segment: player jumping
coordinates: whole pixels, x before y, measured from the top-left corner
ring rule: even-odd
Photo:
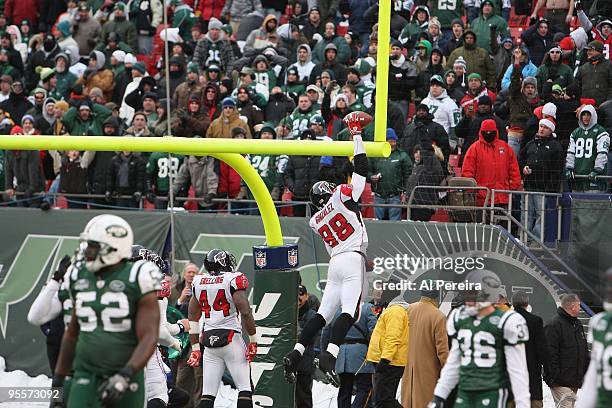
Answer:
[[[248,281],[245,275],[240,272],[233,272],[236,265],[235,257],[227,251],[213,249],[207,253],[203,264],[208,273],[193,279],[193,295],[189,303],[188,314],[190,325],[190,339],[192,351],[187,364],[193,366],[199,365],[201,358],[206,368],[203,383],[202,397],[199,408],[213,408],[218,389],[226,366],[238,390],[237,408],[252,408],[252,391],[249,364],[257,353],[256,325],[247,296]],[[204,317],[204,328],[203,336],[204,353],[200,351],[199,323],[202,313]],[[243,324],[249,336],[249,343],[246,347],[241,333]]]
[[[585,376],[581,391],[576,402],[576,408],[606,408],[612,406],[612,267],[606,272],[606,279],[607,279],[605,300],[603,304],[604,311],[592,317],[589,326],[589,339],[592,343],[591,359],[589,367]]]
[[[318,313],[304,327],[293,351],[287,354],[284,359],[285,377],[290,382],[294,382],[298,365],[306,348],[311,345],[317,332],[333,319],[337,309],[341,308],[342,313],[336,320],[332,328],[330,341],[326,350],[321,352],[315,363],[335,385],[339,387],[339,381],[335,370],[336,360],[340,347],[348,331],[358,318],[364,282],[365,264],[365,253],[368,241],[367,233],[360,212],[358,202],[365,187],[368,168],[368,163],[361,135],[361,127],[364,113],[355,111],[349,114],[344,119],[354,140],[354,170],[350,184],[334,185],[325,181],[319,181],[313,185],[310,195],[312,204],[319,209],[310,220],[309,226],[322,237],[330,257],[327,282]]]
[[[510,386],[516,408],[530,408],[529,377],[526,363],[525,344],[529,336],[525,320],[521,315],[511,310],[504,312],[494,307],[493,303],[499,299],[500,294],[505,293],[501,288],[501,282],[489,276],[481,279],[481,291],[472,291],[465,294],[465,305],[452,311],[447,320],[447,331],[452,340],[452,346],[447,360],[434,391],[434,397],[428,408],[443,408],[445,400],[458,383],[458,392],[454,408],[466,408],[506,407],[510,396]]]
[[[79,252],[85,259],[69,270],[69,291],[74,304],[72,316],[63,338],[60,353],[53,380],[53,386],[60,387],[73,366],[74,371],[68,404],[68,408],[87,407],[142,407],[145,403],[145,392],[143,368],[154,351],[157,342],[159,322],[159,309],[156,292],[161,289],[159,282],[160,272],[156,265],[147,261],[130,262],[133,233],[128,223],[120,217],[104,214],[90,220],[80,238]]]

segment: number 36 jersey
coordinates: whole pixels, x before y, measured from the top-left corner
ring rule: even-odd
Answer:
[[[479,319],[468,315],[464,307],[461,307],[452,311],[447,320],[447,334],[459,342],[461,359],[460,366],[459,389],[466,391],[477,391],[504,388],[510,388],[510,381],[507,370],[504,347],[515,345],[526,342],[529,336],[525,320],[521,315],[513,311],[504,312],[498,309],[489,315]]]
[[[242,331],[241,321],[232,296],[235,291],[240,290],[246,290],[248,287],[248,281],[245,275],[240,272],[227,272],[217,275],[204,274],[193,279],[193,292],[197,299],[204,317],[204,326],[206,331],[214,329],[222,329],[233,330],[238,332]]]
[[[343,184],[336,187],[332,195],[324,207],[320,210],[310,219],[309,226],[318,234],[323,238],[327,250],[330,256],[345,252],[356,251],[361,252],[365,254],[368,242],[367,232],[361,216],[358,203],[353,200],[352,195],[352,186],[348,184]]]

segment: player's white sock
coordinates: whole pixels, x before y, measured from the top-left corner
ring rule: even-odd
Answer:
[[[305,351],[305,347],[301,344],[300,343],[296,343],[295,347],[294,345],[294,350],[296,350],[302,355],[303,355]]]
[[[337,358],[339,351],[339,346],[333,343],[329,343],[327,348],[327,352],[328,352],[334,356],[336,358]]]

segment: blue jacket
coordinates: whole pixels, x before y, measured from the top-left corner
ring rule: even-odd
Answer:
[[[522,72],[522,77],[523,79],[529,76],[535,77],[537,72],[537,67],[529,60],[527,64],[523,67]],[[503,77],[501,89],[503,90],[509,88],[511,80],[511,75],[513,71],[513,66],[511,63],[508,67]]]
[[[365,362],[368,349],[368,342],[376,324],[377,319],[372,310],[372,304],[368,303],[364,303],[361,308],[360,318],[349,330],[345,338],[345,343],[341,345],[336,363],[336,370],[338,374],[347,373],[354,374],[358,373],[363,374],[371,374],[375,372],[374,367],[371,363]],[[321,334],[321,350],[325,350],[330,339],[333,322],[324,328]],[[339,308],[335,315],[334,320],[340,315],[341,311]]]

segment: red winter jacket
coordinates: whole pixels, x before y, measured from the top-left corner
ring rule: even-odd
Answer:
[[[499,139],[499,135],[494,120],[484,120],[479,133],[479,140],[471,145],[466,154],[463,163],[462,172],[462,176],[472,178],[476,180],[478,186],[483,186],[491,189],[510,190],[518,190],[521,186],[521,179],[517,159],[511,147],[505,142]],[[496,133],[495,139],[490,143],[484,140],[482,132],[488,130],[494,130]],[[495,204],[507,204],[509,200],[508,194],[500,194],[495,194]],[[483,205],[486,195],[486,190],[478,190],[477,195],[477,205]]]
[[[217,192],[219,197],[224,197],[226,194],[228,198],[235,198],[239,194],[241,185],[241,178],[239,174],[232,168],[224,162],[220,162],[219,173],[219,179]]]
[[[200,0],[195,2],[195,6],[194,10],[196,14],[200,13],[200,18],[205,21],[209,21],[213,17],[220,19],[221,17],[221,12],[225,4],[226,0]]]
[[[19,25],[23,19],[28,19],[30,22],[30,26],[36,28],[38,27],[38,15],[40,8],[40,0],[6,0],[4,11],[10,25],[11,24]]]

